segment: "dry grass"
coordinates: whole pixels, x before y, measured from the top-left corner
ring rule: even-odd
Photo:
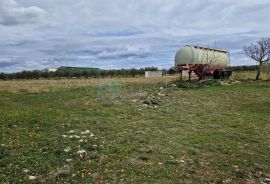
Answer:
[[[50,80],[24,80],[4,81],[0,81],[0,91],[5,91],[13,93],[19,93],[23,92],[32,93],[40,93],[44,92],[64,90],[83,87],[97,87],[99,82],[109,81],[116,80],[120,82],[124,86],[128,86],[134,84],[149,85],[149,86],[153,85],[154,87],[157,83],[169,81],[168,82],[180,77],[178,75],[176,76],[172,76],[160,78],[146,78],[142,77],[128,78],[116,78],[94,79],[72,79]],[[256,71],[245,71],[243,72],[233,72],[233,78],[237,80],[250,80],[250,79],[254,80],[256,76]],[[265,73],[261,73],[261,78],[264,80],[270,80],[270,76]],[[193,76],[192,79],[196,80],[196,76]],[[188,79],[184,77],[183,80],[187,80]]]
[[[85,87],[97,87],[99,82],[118,80],[123,86],[125,86],[133,84],[139,84],[137,83],[148,85],[155,85],[160,82],[164,82],[173,80],[176,77],[150,78],[145,78],[137,77],[135,78],[116,78],[94,79],[72,79],[50,80],[22,80],[4,81],[0,81],[0,91],[5,91],[13,93],[27,92],[28,93],[39,93],[52,91],[56,91],[69,89]]]
[[[233,78],[237,80],[254,80],[256,78],[257,72],[258,71],[238,71],[240,72],[234,71],[233,74]],[[270,75],[263,72],[261,74],[261,79],[264,80],[270,80]]]

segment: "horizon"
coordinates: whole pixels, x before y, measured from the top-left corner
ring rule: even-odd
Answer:
[[[208,0],[203,2],[195,0],[189,1],[185,0],[153,1],[142,0],[138,1],[132,0],[128,2],[117,0],[112,3],[105,0],[99,0],[88,1],[80,0],[75,2],[70,0],[51,0],[39,2],[32,0],[0,0],[0,72],[9,73],[27,70],[41,70],[47,68],[57,68],[61,66],[86,67],[94,67],[102,69],[143,68],[150,66],[167,69],[174,66],[174,58],[177,51],[182,47],[189,44],[194,45],[213,45],[217,48],[229,50],[231,59],[231,66],[253,65],[257,64],[243,54],[243,46],[264,37],[269,37],[270,27],[270,19],[264,18],[270,7],[270,2],[266,0],[253,1],[247,0],[219,2],[212,0]]]

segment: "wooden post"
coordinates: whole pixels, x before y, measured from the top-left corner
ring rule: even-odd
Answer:
[[[184,79],[183,78],[183,74],[181,69],[180,71],[180,80]]]

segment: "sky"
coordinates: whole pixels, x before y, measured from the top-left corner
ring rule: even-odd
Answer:
[[[11,72],[68,66],[98,67],[104,69],[112,69],[153,66],[161,68],[173,67],[175,54],[180,48],[188,44],[215,46],[215,47],[229,50],[231,58],[231,65],[251,65],[256,63],[244,55],[243,46],[264,37],[270,37],[270,0],[160,0],[44,0],[0,0],[0,72]]]

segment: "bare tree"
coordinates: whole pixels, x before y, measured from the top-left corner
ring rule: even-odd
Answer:
[[[251,43],[251,44],[244,46],[244,49],[245,55],[253,59],[259,63],[259,66],[256,78],[256,80],[258,80],[260,76],[262,65],[267,62],[270,61],[270,38],[262,38],[262,39],[256,42],[256,44]]]

